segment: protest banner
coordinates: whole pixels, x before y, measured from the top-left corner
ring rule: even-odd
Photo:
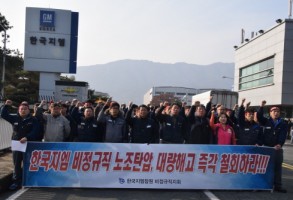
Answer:
[[[186,144],[182,145],[170,144],[125,144],[103,143],[47,143],[29,142],[27,146],[24,162],[24,187],[65,187],[98,188],[141,188],[172,189],[249,189],[268,190],[272,189],[273,185],[274,149],[266,147],[227,145],[192,145]]]

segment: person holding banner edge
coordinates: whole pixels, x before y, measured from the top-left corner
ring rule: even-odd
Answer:
[[[12,124],[13,128],[12,140],[16,140],[20,142],[21,143],[25,143],[28,141],[34,141],[38,139],[39,138],[38,134],[40,133],[39,130],[39,123],[37,119],[30,114],[29,106],[27,102],[22,102],[19,107],[17,115],[11,115],[8,110],[12,105],[12,101],[7,99],[1,113],[1,117],[6,120]],[[13,156],[13,162],[14,166],[13,177],[13,183],[14,184],[10,185],[9,190],[16,190],[21,188],[22,186],[22,168],[23,156],[23,152],[18,151],[14,151],[12,152]]]
[[[287,125],[285,121],[281,118],[280,117],[280,108],[276,106],[271,107],[269,113],[270,117],[266,119],[263,115],[263,110],[266,103],[266,102],[267,101],[263,100],[257,113],[257,118],[259,122],[263,127],[264,129],[263,140],[264,146],[273,147],[275,150],[275,164],[274,173],[275,171],[274,178],[274,191],[278,192],[285,193],[288,191],[282,187],[282,171],[283,155],[283,151],[282,147],[284,144],[286,139],[287,131]]]

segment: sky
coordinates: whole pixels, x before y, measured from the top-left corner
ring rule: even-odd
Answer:
[[[245,30],[246,38],[251,38],[251,32],[256,32],[261,29],[266,30],[275,25],[275,19],[288,19],[288,0],[164,0],[0,0],[0,11],[10,23],[14,27],[6,32],[10,35],[10,41],[6,47],[12,49],[19,49],[23,54],[24,48],[25,24],[25,7],[31,7],[63,9],[79,13],[78,51],[77,66],[86,66],[98,64],[103,64],[124,59],[147,60],[155,62],[168,63],[186,62],[192,64],[206,65],[218,62],[234,62],[234,45],[239,45],[241,40],[241,29]]]

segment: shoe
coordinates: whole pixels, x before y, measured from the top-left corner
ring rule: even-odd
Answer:
[[[13,191],[21,188],[21,186],[16,183],[12,183],[14,184],[10,185],[9,190]]]
[[[274,191],[277,192],[283,193],[287,193],[287,190],[282,188],[275,188]]]

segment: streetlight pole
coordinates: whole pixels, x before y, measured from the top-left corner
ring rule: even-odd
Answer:
[[[5,28],[0,24],[0,25],[3,29],[4,33],[4,37],[3,44],[4,44],[3,49],[3,60],[2,75],[2,86],[1,90],[2,100],[4,100],[4,88],[5,76],[5,72],[6,56],[6,43],[7,37]]]
[[[225,76],[222,76],[223,79],[232,79],[230,80],[234,81],[234,78]],[[234,91],[234,85],[232,85],[232,91]]]
[[[225,78],[234,80],[234,78],[225,76],[222,76],[222,78]]]

